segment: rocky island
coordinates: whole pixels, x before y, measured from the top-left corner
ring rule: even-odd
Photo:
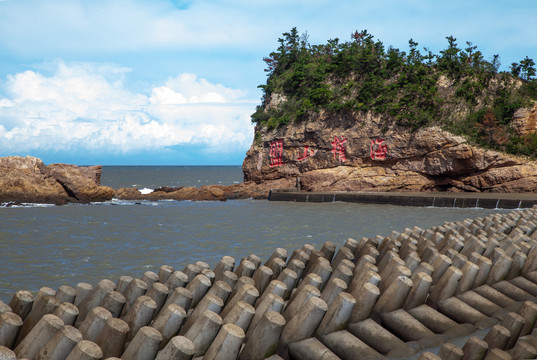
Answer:
[[[280,47],[266,58],[268,78],[264,85],[262,102],[251,118],[256,125],[254,139],[243,163],[244,182],[236,185],[174,188],[162,187],[149,194],[142,194],[134,188],[111,189],[99,185],[101,168],[56,164],[45,166],[38,158],[0,158],[0,201],[57,203],[103,201],[115,198],[133,200],[221,200],[243,198],[267,198],[270,189],[291,189],[308,192],[331,191],[404,192],[465,192],[532,193],[537,190],[537,85],[533,60],[526,58],[511,65],[510,72],[499,71],[499,58],[496,54],[490,62],[468,41],[466,49],[459,48],[455,38],[448,36],[448,48],[437,54],[421,53],[416,42],[410,39],[408,52],[387,48],[366,31],[355,32],[348,43],[334,39],[323,45],[310,45],[306,35],[299,36],[295,28],[279,39]]]

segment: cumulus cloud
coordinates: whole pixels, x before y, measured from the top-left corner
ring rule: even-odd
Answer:
[[[4,152],[30,152],[38,150],[94,152],[100,154],[112,153],[121,154],[148,149],[155,150],[181,145],[201,145],[209,151],[230,152],[248,148],[254,134],[249,115],[254,111],[255,101],[244,100],[245,92],[199,78],[194,74],[181,74],[142,93],[131,92],[125,85],[125,79],[128,75],[128,69],[106,64],[68,63],[56,61],[49,75],[33,69],[8,76],[5,84],[6,96],[0,98],[0,149]]]

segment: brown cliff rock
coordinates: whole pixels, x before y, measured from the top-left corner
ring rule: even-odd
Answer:
[[[99,185],[100,181],[102,166],[79,167],[74,165],[64,164],[52,164],[47,167],[46,174],[54,179],[63,186],[71,197],[81,202],[97,202],[110,200],[115,194],[115,190],[109,187]]]
[[[60,204],[68,201],[69,197],[64,188],[50,176],[46,176],[46,166],[40,159],[32,157],[5,157],[0,159],[0,202],[13,202],[22,203],[26,202],[41,203],[53,203]]]
[[[47,166],[39,159],[31,156],[23,157],[0,157],[0,202],[28,203],[47,203],[62,204],[68,202],[79,202],[102,201],[111,199],[115,191],[109,187],[99,186],[101,170],[101,166],[85,167],[78,167],[73,165],[57,164]]]
[[[386,126],[380,115],[351,113],[336,116],[321,112],[309,121],[285,126],[270,131],[260,126],[256,126],[256,139],[247,154],[243,167],[246,180],[258,183],[283,179],[298,181],[302,190],[311,191],[466,191],[489,192],[532,192],[537,190],[537,162],[521,157],[512,156],[470,145],[463,137],[457,136],[436,127],[423,128],[413,132],[398,126]]]

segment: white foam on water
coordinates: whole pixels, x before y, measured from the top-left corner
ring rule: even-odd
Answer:
[[[23,208],[32,207],[42,208],[47,207],[52,207],[56,206],[55,204],[39,203],[22,203],[7,202],[3,203],[0,203],[0,208],[20,208],[25,207]]]

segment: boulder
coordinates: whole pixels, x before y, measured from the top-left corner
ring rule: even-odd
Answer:
[[[46,166],[40,159],[28,156],[26,157],[6,157],[0,158],[0,202],[4,203],[8,202],[21,203],[29,202],[34,203],[46,203],[63,204],[69,201],[69,196],[63,187],[53,178],[46,175]]]
[[[52,164],[47,167],[46,174],[54,179],[61,185],[62,185],[71,198],[73,198],[80,202],[98,202],[110,200],[115,194],[115,190],[109,187],[99,185],[101,176],[102,166],[94,166],[82,167],[66,164]]]

